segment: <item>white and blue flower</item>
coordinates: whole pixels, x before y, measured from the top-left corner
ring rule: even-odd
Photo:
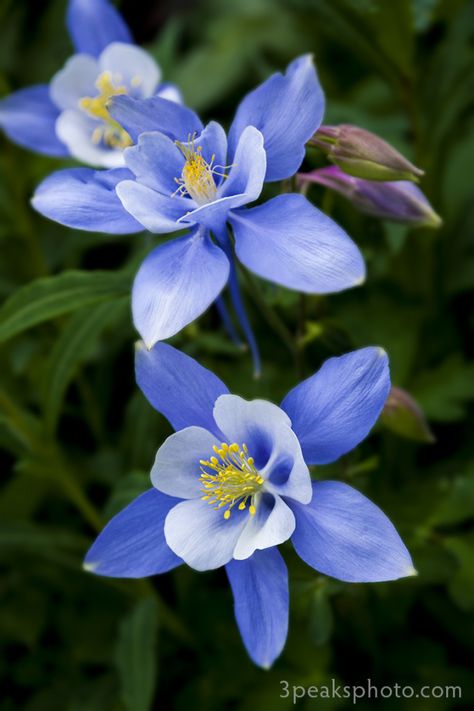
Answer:
[[[11,140],[34,151],[54,156],[71,156],[84,163],[95,166],[112,168],[124,165],[123,149],[132,143],[130,136],[109,114],[107,105],[112,96],[125,95],[140,99],[156,96],[168,101],[181,102],[181,97],[175,86],[160,83],[162,73],[153,58],[145,51],[134,45],[128,28],[114,7],[106,0],[70,0],[67,15],[67,25],[77,53],[68,60],[64,68],[55,75],[49,85],[37,85],[15,92],[0,102],[0,125]]]
[[[171,130],[165,131],[157,123],[159,99],[137,100],[129,96],[115,96],[107,110],[135,144],[124,151],[128,179],[121,170],[109,173],[106,187],[101,173],[67,170],[54,174],[39,186],[32,203],[40,213],[71,227],[115,233],[137,231],[144,228],[155,233],[169,233],[191,228],[185,235],[154,249],[143,262],[135,281],[132,299],[135,325],[148,347],[175,334],[198,316],[217,298],[227,281],[237,315],[254,354],[257,370],[258,358],[253,337],[239,294],[233,247],[227,228],[232,228],[236,257],[255,274],[291,289],[312,293],[336,292],[362,283],[366,271],[361,253],[344,230],[299,194],[282,194],[256,207],[244,207],[260,198],[264,183],[293,177],[303,160],[306,143],[320,125],[324,110],[324,99],[311,56],[306,55],[292,62],[284,75],[276,73],[242,100],[228,134],[214,121],[204,128],[192,111],[175,104]]]
[[[85,569],[103,576],[136,578],[165,572],[185,562],[194,569],[203,571],[225,566],[234,595],[236,617],[247,651],[256,664],[267,668],[281,652],[286,639],[288,624],[288,577],[285,563],[276,546],[290,539],[298,555],[315,570],[346,582],[388,581],[416,574],[410,555],[391,522],[379,508],[351,486],[335,481],[312,481],[307,466],[329,463],[339,458],[365,438],[377,420],[391,387],[386,353],[378,348],[365,348],[325,362],[319,371],[289,392],[279,407],[263,400],[248,401],[229,393],[224,383],[190,357],[161,342],[150,351],[139,346],[136,359],[137,382],[151,404],[167,418],[176,431],[158,450],[151,474],[153,486],[112,519],[95,541],[85,558]]]

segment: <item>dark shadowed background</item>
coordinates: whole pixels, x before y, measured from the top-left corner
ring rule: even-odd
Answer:
[[[286,390],[332,355],[370,344],[382,345],[390,354],[393,383],[408,390],[423,407],[437,442],[418,445],[379,426],[366,442],[334,465],[316,469],[315,476],[345,480],[369,495],[394,521],[412,553],[420,576],[390,584],[346,585],[318,575],[297,559],[290,545],[282,547],[291,575],[291,629],[285,652],[269,673],[255,668],[246,655],[233,618],[231,596],[223,571],[200,574],[184,567],[161,577],[139,582],[101,579],[81,571],[81,560],[94,535],[112,515],[145,488],[155,450],[171,431],[163,418],[152,410],[133,382],[133,343],[136,338],[129,312],[129,287],[136,265],[158,240],[152,235],[117,237],[69,231],[34,214],[28,202],[35,185],[60,163],[25,152],[0,136],[0,293],[2,300],[17,295],[0,313],[0,445],[3,451],[0,508],[0,637],[1,711],[147,711],[151,709],[288,709],[292,700],[279,698],[282,678],[292,684],[359,683],[461,685],[464,699],[360,701],[359,709],[439,710],[474,707],[472,660],[474,589],[474,495],[473,432],[474,367],[468,335],[472,320],[474,202],[469,192],[473,172],[474,4],[455,0],[210,0],[194,1],[124,0],[120,6],[138,42],[145,43],[161,64],[165,78],[179,84],[189,105],[227,126],[242,94],[300,53],[313,51],[327,98],[326,123],[354,123],[379,133],[427,172],[420,185],[445,223],[440,230],[415,230],[363,216],[342,200],[313,187],[308,196],[333,214],[362,248],[369,271],[366,285],[339,295],[301,299],[297,294],[260,282],[266,301],[295,337],[297,359],[269,323],[248,289],[245,296],[263,354],[263,378],[254,381],[249,357],[230,344],[213,309],[171,341],[215,371],[235,393],[278,401]],[[65,0],[0,0],[0,94],[50,78],[72,51],[64,27]],[[71,270],[83,270],[79,294],[65,296],[58,281],[56,303],[65,300],[61,315],[35,316],[33,305],[43,308],[50,278]],[[352,706],[346,700],[304,700],[300,708],[340,709]],[[324,162],[316,151],[307,157],[307,168]]]

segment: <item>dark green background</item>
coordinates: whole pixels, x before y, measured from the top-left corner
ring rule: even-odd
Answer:
[[[146,42],[161,63],[166,79],[178,82],[191,106],[227,125],[242,94],[302,52],[314,52],[328,104],[326,122],[352,122],[381,134],[427,172],[421,186],[445,222],[440,231],[413,230],[361,216],[351,206],[314,188],[309,197],[328,208],[362,248],[368,265],[367,284],[343,294],[303,300],[296,294],[260,282],[264,299],[298,343],[297,352],[285,345],[246,290],[249,311],[262,348],[264,371],[260,382],[252,378],[250,358],[230,345],[213,309],[172,341],[215,371],[235,393],[278,400],[305,373],[315,371],[326,357],[369,344],[384,345],[391,358],[393,382],[411,392],[423,407],[436,437],[435,445],[415,444],[379,427],[360,448],[333,465],[316,470],[315,476],[343,479],[366,493],[389,514],[412,552],[420,577],[380,585],[346,585],[321,577],[298,560],[290,547],[282,547],[291,575],[291,623],[286,650],[269,673],[255,668],[245,654],[233,618],[231,597],[223,571],[200,574],[184,567],[157,579],[136,582],[101,579],[81,571],[81,557],[105,521],[145,487],[154,452],[171,430],[135,387],[133,377],[133,331],[129,311],[128,289],[137,263],[158,239],[149,235],[118,237],[73,232],[46,221],[29,208],[28,200],[37,182],[60,164],[16,148],[1,137],[0,176],[0,297],[10,300],[0,313],[0,438],[3,479],[0,504],[0,560],[4,573],[0,582],[1,711],[90,711],[166,709],[287,709],[292,704],[279,698],[281,678],[296,684],[350,683],[462,685],[464,708],[474,707],[471,671],[474,593],[474,510],[473,423],[474,373],[468,336],[472,320],[474,202],[468,198],[474,163],[473,106],[474,5],[456,0],[210,0],[184,3],[126,0],[121,6],[139,42]],[[65,0],[26,2],[0,0],[0,93],[49,79],[71,51],[63,22]],[[384,700],[383,709],[458,709],[454,701]],[[306,700],[301,708],[346,709],[347,702]],[[361,710],[379,706],[375,701],[359,703]],[[308,157],[308,167],[323,159],[316,154]]]

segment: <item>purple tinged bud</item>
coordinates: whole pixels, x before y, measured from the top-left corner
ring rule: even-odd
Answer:
[[[426,443],[433,443],[435,438],[420,407],[410,394],[398,387],[392,386],[391,390],[385,404],[381,417],[381,421],[388,429],[401,436],[411,440]]]
[[[383,182],[366,180],[348,175],[337,166],[328,166],[311,172],[298,174],[298,183],[302,187],[310,183],[316,183],[336,191],[350,201],[360,211],[373,216],[415,226],[437,228],[442,224],[442,220],[433,209],[421,190],[415,185],[408,181]]]
[[[344,124],[337,126],[321,126],[310,141],[309,145],[317,146],[324,151],[330,160],[350,175],[368,180],[387,181],[393,181],[408,180],[416,182],[425,173],[409,161],[387,142],[369,131],[349,124]]]

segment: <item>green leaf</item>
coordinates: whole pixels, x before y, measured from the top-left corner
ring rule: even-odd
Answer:
[[[140,601],[120,626],[119,636],[116,651],[116,662],[121,682],[122,698],[128,711],[150,711],[156,683],[157,657],[156,643],[158,622],[156,601],[150,597]]]
[[[124,273],[104,271],[83,272],[79,271],[66,271],[59,275],[40,279],[28,284],[16,292],[5,302],[0,310],[0,343],[36,325],[86,306],[108,299],[116,298],[126,295],[129,289],[128,278]]]
[[[129,304],[128,297],[122,297],[113,301],[102,302],[92,308],[88,307],[75,313],[56,342],[48,362],[48,368],[44,383],[45,401],[45,420],[49,431],[53,431],[56,425],[65,391],[79,367],[87,358],[93,349],[99,337],[109,326],[113,325],[128,313]]]

